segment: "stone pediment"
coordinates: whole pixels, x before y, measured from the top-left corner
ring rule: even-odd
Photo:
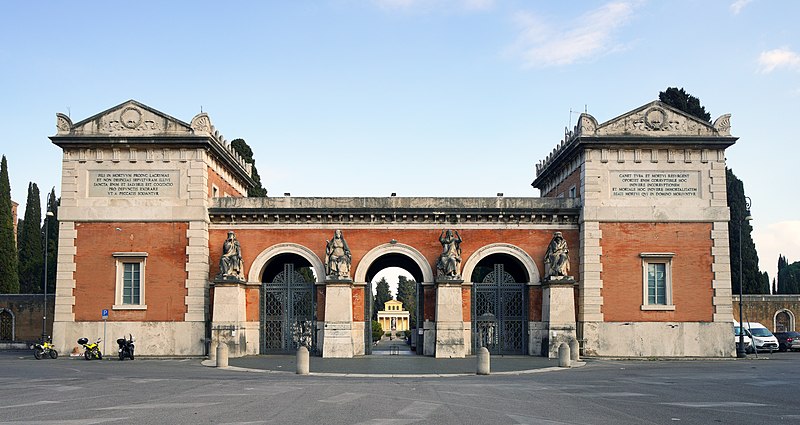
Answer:
[[[121,104],[74,124],[71,122],[70,118],[63,114],[57,114],[57,130],[59,136],[73,135],[78,136],[117,136],[130,137],[168,135],[172,136],[179,135],[190,135],[194,133],[191,125],[145,105],[132,99]]]
[[[632,136],[665,137],[725,137],[730,136],[730,114],[724,115],[716,120],[713,125],[692,116],[659,101],[655,101],[598,125],[595,118],[588,114],[582,114],[578,124],[577,135],[584,136]]]

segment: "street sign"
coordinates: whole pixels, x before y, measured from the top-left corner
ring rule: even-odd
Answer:
[[[108,309],[103,309],[102,312],[102,319],[105,320],[108,318]]]

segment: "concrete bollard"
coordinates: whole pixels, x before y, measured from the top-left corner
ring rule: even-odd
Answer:
[[[571,363],[570,350],[569,346],[565,343],[561,343],[558,349],[558,353],[559,367],[571,367]]]
[[[490,375],[490,353],[486,347],[482,347],[478,349],[477,358],[477,375]]]
[[[215,363],[216,364],[216,353],[218,345],[218,342],[212,341],[209,345],[209,360]]]
[[[569,345],[570,351],[571,357],[570,355],[572,362],[576,362],[580,360],[579,351],[579,343],[577,339],[573,338],[570,341]]]
[[[221,368],[228,367],[228,345],[225,343],[219,343],[216,350],[216,367]]]
[[[301,346],[297,349],[296,358],[296,374],[303,375],[308,375],[310,371],[309,362],[309,352],[306,346]]]

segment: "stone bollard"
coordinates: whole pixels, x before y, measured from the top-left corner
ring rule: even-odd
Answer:
[[[571,363],[570,350],[569,346],[565,343],[561,343],[558,349],[558,353],[559,367],[571,367]]]
[[[490,353],[486,347],[482,347],[478,349],[477,358],[477,375],[490,375]]]
[[[308,375],[310,370],[309,363],[309,352],[306,346],[301,346],[297,349],[296,358],[296,374],[303,375]]]
[[[579,343],[577,339],[573,337],[570,341],[569,345],[570,351],[571,357],[570,355],[572,362],[576,362],[580,360],[579,351]]]
[[[209,360],[215,363],[216,365],[216,356],[217,352],[218,342],[212,341],[209,345]]]
[[[221,368],[228,367],[228,345],[225,343],[219,343],[216,350],[216,367]]]

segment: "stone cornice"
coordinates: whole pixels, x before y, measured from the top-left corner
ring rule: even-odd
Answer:
[[[572,199],[537,198],[322,198],[216,198],[209,210],[209,216],[212,223],[260,223],[289,225],[294,224],[341,224],[403,225],[414,224],[444,226],[467,223],[542,224],[552,225],[577,224],[580,212],[577,201]]]

